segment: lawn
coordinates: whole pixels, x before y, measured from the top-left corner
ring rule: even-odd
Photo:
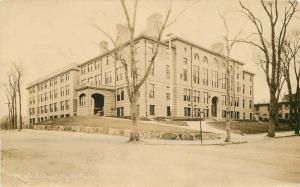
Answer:
[[[233,133],[244,134],[251,134],[264,133],[268,132],[268,123],[252,122],[244,122],[234,121],[232,122],[231,123],[231,129]],[[213,127],[219,129],[224,130],[226,129],[225,122],[207,122],[207,124]],[[277,128],[276,126],[276,131],[287,131],[294,130],[294,128],[293,127],[286,124],[280,124]]]
[[[64,118],[60,118],[48,120],[40,123],[37,125],[56,125],[75,126],[79,126],[100,127],[106,128],[127,129],[132,129],[131,120],[125,119],[112,118],[108,117],[94,116],[85,117],[79,116],[81,117],[77,116],[76,117]],[[175,126],[152,123],[149,121],[145,122],[141,121],[138,122],[138,127],[137,127],[139,131],[146,131],[167,133],[173,133],[178,132],[176,133],[185,132],[192,132],[192,130],[181,128],[174,125]]]

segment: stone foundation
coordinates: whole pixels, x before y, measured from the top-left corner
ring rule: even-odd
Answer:
[[[23,127],[26,128],[37,130],[53,130],[58,131],[79,132],[83,133],[102,134],[120,136],[124,136],[129,137],[131,132],[131,130],[127,129],[105,128],[101,127],[97,127],[75,126],[69,126],[49,125],[28,125]],[[200,140],[201,136],[200,137],[200,133],[165,133],[150,131],[139,131],[139,136],[143,139],[156,139],[177,140]],[[202,139],[205,140],[209,140],[220,139],[222,138],[221,134],[211,133],[207,133],[207,132],[202,134]]]

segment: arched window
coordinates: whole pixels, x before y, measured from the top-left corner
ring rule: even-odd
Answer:
[[[226,69],[226,67],[225,63],[222,63],[222,68],[225,69]]]
[[[79,97],[79,105],[81,106],[85,106],[86,100],[86,94],[81,94]]]
[[[208,60],[206,56],[203,57],[203,62],[207,64],[208,62]]]
[[[219,64],[217,59],[215,57],[214,59],[214,65],[217,69],[218,68],[218,64]]]

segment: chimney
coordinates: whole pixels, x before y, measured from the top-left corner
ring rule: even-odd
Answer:
[[[116,33],[117,31],[116,35],[117,35],[116,45],[120,45],[128,41],[129,41],[129,31],[127,26],[121,24],[117,24],[116,27]]]
[[[162,26],[162,15],[158,13],[155,13],[151,15],[147,18],[147,23],[146,28],[145,35],[148,35],[147,36],[155,38],[158,37],[159,32]]]
[[[106,41],[101,41],[99,45],[100,47],[100,55],[101,55],[108,51],[108,42]]]
[[[214,43],[213,46],[212,44],[210,48],[214,51],[220,54],[224,55],[224,51],[225,47],[224,49],[224,43],[222,42],[217,42],[219,43]]]

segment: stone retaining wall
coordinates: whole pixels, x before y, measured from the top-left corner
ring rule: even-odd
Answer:
[[[101,134],[112,135],[121,136],[125,136],[129,137],[132,130],[126,129],[107,128],[99,127],[75,126],[71,126],[49,125],[25,125],[24,128],[27,128],[37,130],[53,130],[58,131],[79,132],[86,133]],[[201,138],[200,133],[166,133],[151,131],[140,131],[139,134],[142,139],[157,139],[178,140],[198,140]],[[214,133],[207,133],[207,132],[202,134],[202,139],[205,140],[221,139],[223,135]]]

